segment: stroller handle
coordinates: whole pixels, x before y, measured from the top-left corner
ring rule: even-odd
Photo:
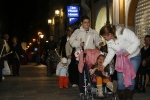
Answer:
[[[82,45],[83,54],[83,58],[85,58],[86,57],[86,53],[84,53],[84,47]]]

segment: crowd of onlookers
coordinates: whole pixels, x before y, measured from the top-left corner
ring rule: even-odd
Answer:
[[[3,78],[4,80],[3,72],[3,68],[10,68],[11,65],[12,67],[12,75],[15,76],[19,76],[20,64],[20,63],[22,60],[24,56],[23,57],[24,52],[22,48],[20,43],[18,43],[18,41],[17,37],[13,37],[11,41],[9,41],[9,36],[8,34],[4,34],[4,37],[0,32],[0,53],[1,51],[0,57],[1,55],[0,62],[0,79],[1,83]],[[3,64],[6,63],[8,64]]]

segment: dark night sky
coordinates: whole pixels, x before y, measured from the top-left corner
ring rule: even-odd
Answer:
[[[21,42],[24,38],[28,42],[31,37],[29,36],[33,36],[30,33],[34,26],[34,29],[37,28],[38,18],[40,12],[38,12],[39,9],[43,9],[45,6],[45,4],[48,4],[49,0],[0,0],[0,3],[2,3],[2,13],[3,11],[2,20],[3,20],[2,27],[5,28],[3,32],[3,34],[6,33],[10,35],[10,37],[15,36],[17,36],[20,40]],[[48,15],[46,11],[45,12],[46,13],[42,15],[45,16],[46,19],[48,17],[45,15]],[[41,8],[38,7],[42,6],[41,7]],[[41,3],[42,1],[42,5]]]

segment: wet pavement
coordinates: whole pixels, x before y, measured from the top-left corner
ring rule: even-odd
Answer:
[[[80,100],[79,93],[79,91],[77,87],[76,88],[72,88],[70,84],[68,89],[59,89],[58,86],[58,81],[56,76],[52,77],[47,77],[46,74],[46,66],[42,65],[34,66],[36,64],[32,63],[31,64],[25,65],[21,65],[20,72],[20,76],[16,77],[10,76],[5,76],[5,79],[0,84],[0,100]],[[134,99],[132,100],[150,100],[150,86],[148,86],[146,90],[148,91],[145,93],[140,93],[142,94],[136,93],[134,95]]]

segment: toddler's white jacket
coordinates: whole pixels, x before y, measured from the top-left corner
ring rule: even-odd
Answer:
[[[58,64],[56,70],[56,75],[61,76],[68,76],[68,67],[71,61],[71,59],[68,59],[67,62],[67,66],[63,66],[60,61]]]

